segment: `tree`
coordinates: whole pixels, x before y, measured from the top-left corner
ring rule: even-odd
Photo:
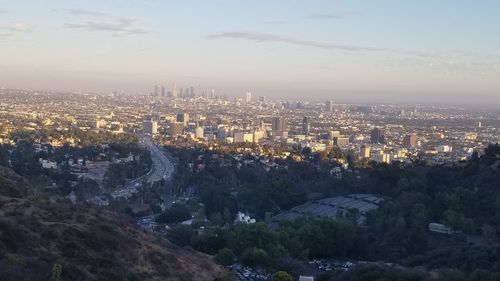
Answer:
[[[62,281],[61,274],[62,276],[62,265],[59,263],[55,263],[51,271],[52,272],[51,281]]]
[[[293,277],[291,275],[286,272],[282,271],[278,271],[272,275],[272,281],[293,281]]]
[[[178,223],[187,220],[191,218],[191,214],[190,211],[185,205],[181,204],[175,204],[156,217],[156,222],[163,223]]]
[[[167,236],[171,242],[172,242],[180,246],[183,246],[190,245],[192,239],[194,235],[194,233],[190,226],[182,225],[177,225],[170,230]]]
[[[232,250],[227,248],[222,248],[224,249],[219,250],[217,254],[215,256],[215,261],[220,264],[226,266],[228,266],[234,263],[235,257],[235,256]]]
[[[264,266],[268,265],[269,257],[265,250],[256,248],[248,248],[242,253],[240,258],[242,263],[245,265],[254,267],[255,266]]]

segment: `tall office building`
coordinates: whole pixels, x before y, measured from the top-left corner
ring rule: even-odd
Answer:
[[[150,120],[145,120],[143,123],[143,132],[146,134],[154,135],[157,134],[158,128],[158,124],[156,121]]]
[[[149,116],[151,117],[146,117],[145,119],[147,120],[148,119],[158,122],[162,121],[161,120],[161,117],[159,113],[153,113]]]
[[[367,159],[371,157],[371,147],[368,145],[362,145],[361,148],[361,157]]]
[[[195,89],[192,85],[190,88],[190,95],[191,97],[195,97],[196,96]]]
[[[253,141],[256,143],[260,142],[259,141],[265,137],[265,131],[263,130],[254,130],[253,135]]]
[[[385,139],[384,132],[380,129],[376,127],[371,132],[371,143],[374,144],[381,144],[385,143]]]
[[[284,117],[274,117],[272,121],[272,127],[273,135],[278,136],[283,136],[283,135],[286,130],[286,121]]]
[[[203,138],[204,136],[204,128],[202,127],[197,127],[195,130],[195,137],[199,139]]]
[[[305,134],[309,134],[310,130],[310,118],[306,116],[303,117],[302,128],[302,133]]]
[[[186,127],[189,122],[189,113],[185,112],[183,113],[181,113],[177,114],[176,121],[180,123],[183,123],[184,127],[185,125]]]
[[[170,130],[169,132],[172,137],[175,137],[183,134],[184,124],[180,122],[175,122],[170,125]]]
[[[155,85],[154,87],[153,96],[157,97],[158,96],[159,96],[160,87],[159,85]]]
[[[405,137],[403,141],[403,145],[409,147],[413,147],[417,146],[417,135],[414,133],[412,133],[406,136]]]
[[[333,105],[332,101],[326,101],[325,104],[325,111],[329,112],[333,112]]]
[[[341,147],[343,147],[349,145],[350,142],[348,137],[336,136],[338,137],[334,137],[333,140],[334,145]]]
[[[177,98],[178,96],[178,95],[176,87],[176,83],[174,82],[171,93],[172,94],[172,98]]]
[[[378,151],[375,152],[375,153],[371,155],[371,160],[376,162],[379,163],[385,163],[390,164],[392,159],[391,154],[386,153],[382,150]]]
[[[234,139],[233,137],[234,143],[249,143],[254,142],[253,133],[245,132],[241,131],[243,132],[234,132]]]
[[[340,135],[340,131],[329,131],[327,134],[327,138],[330,140],[332,140],[337,137],[338,137],[342,136]]]
[[[251,92],[247,92],[245,96],[245,103],[251,103],[252,101],[252,94]]]

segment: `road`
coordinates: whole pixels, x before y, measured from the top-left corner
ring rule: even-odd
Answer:
[[[143,176],[133,180],[128,183],[122,188],[115,191],[111,193],[112,198],[115,199],[121,198],[128,199],[134,194],[138,192],[138,188],[145,182],[152,184],[159,181],[163,179],[167,181],[171,178],[174,171],[174,165],[168,158],[163,151],[154,142],[150,135],[141,134],[138,135],[139,139],[139,144],[143,146],[149,150],[151,154],[152,164],[152,168],[147,174]]]
[[[165,154],[163,150],[158,147],[153,141],[151,137],[147,135],[139,135],[139,141],[141,145],[143,145],[150,151],[153,164],[152,167],[152,171],[147,175],[147,179],[148,183],[153,183],[162,179],[166,180],[170,179],[172,175],[174,170],[174,166]]]

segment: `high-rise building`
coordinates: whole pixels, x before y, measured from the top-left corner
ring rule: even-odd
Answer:
[[[189,122],[189,113],[185,112],[183,113],[181,113],[177,114],[176,121],[180,123],[183,123],[184,127],[185,125],[186,127]]]
[[[218,128],[218,136],[220,139],[224,139],[230,136],[230,130],[226,127],[222,126]]]
[[[255,130],[253,134],[253,140],[256,144],[257,143],[262,139],[265,137],[265,131],[263,130]]]
[[[325,111],[330,112],[334,111],[333,110],[333,102],[331,101],[326,101],[325,104]]]
[[[192,85],[190,88],[190,95],[191,97],[195,97],[196,96],[195,91],[195,89]]]
[[[338,137],[334,137],[333,140],[334,145],[341,147],[346,146],[349,144],[349,139],[350,138],[346,137],[336,136]]]
[[[278,136],[283,136],[283,135],[286,130],[286,125],[287,127],[286,120],[284,117],[274,117],[272,121],[272,127],[273,135]]]
[[[175,137],[183,134],[184,124],[180,122],[175,122],[170,125],[170,130],[169,132],[172,137]]]
[[[303,117],[302,128],[302,133],[305,134],[309,134],[310,130],[310,118],[306,116]]]
[[[153,96],[157,97],[158,95],[159,97],[160,87],[159,85],[155,85],[154,87]]]
[[[146,134],[154,135],[157,134],[158,128],[158,124],[156,121],[150,120],[147,120],[143,121],[143,132]]]
[[[405,136],[404,140],[403,141],[403,145],[409,147],[413,147],[417,146],[417,135],[415,133],[411,133],[411,134]]]
[[[146,120],[148,119],[158,122],[160,122],[161,118],[160,114],[158,113],[152,113],[150,116],[145,118]]]
[[[177,98],[178,96],[178,95],[176,87],[176,83],[174,82],[171,93],[172,94],[172,98]]]
[[[245,96],[245,103],[251,103],[252,101],[252,94],[251,92],[247,92]]]
[[[243,132],[235,132],[234,135],[234,143],[250,143],[254,141],[253,136],[254,136],[253,133]]]
[[[391,154],[385,153],[385,152],[381,150],[371,155],[371,160],[376,162],[379,163],[385,163],[390,164],[392,159],[391,158]]]
[[[374,144],[381,144],[385,143],[385,138],[383,130],[380,129],[376,127],[371,132],[371,143]]]
[[[329,131],[327,134],[327,138],[330,140],[332,140],[336,137],[340,137],[340,131]]]
[[[361,148],[361,157],[366,159],[371,157],[371,147],[368,145],[362,145]]]
[[[204,131],[203,127],[197,127],[195,130],[195,137],[199,139],[203,138],[204,136]]]

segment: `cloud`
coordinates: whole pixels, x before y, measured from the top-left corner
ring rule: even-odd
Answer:
[[[321,13],[311,14],[305,17],[308,19],[315,20],[327,20],[340,19],[352,14],[353,13],[345,12],[334,12],[330,13]]]
[[[98,11],[87,10],[83,9],[71,9],[66,11],[69,12],[67,13],[77,16],[96,16],[98,17],[107,16],[107,13],[102,12]]]
[[[30,32],[34,30],[34,27],[28,24],[21,22],[15,22],[11,23],[0,26],[1,29],[11,32]]]
[[[286,22],[288,21],[276,20],[270,20],[265,22],[267,24],[279,25],[288,23]]]
[[[65,23],[64,27],[69,29],[82,30],[90,32],[112,32],[114,36],[119,36],[150,33],[147,29],[137,26],[137,20],[131,18],[117,17],[104,12],[81,9],[72,9],[67,11],[67,13],[76,16],[90,17],[93,18],[84,22],[74,23]]]
[[[386,61],[386,66],[428,69],[447,74],[466,74],[470,75],[479,74],[484,76],[496,74],[500,71],[500,60],[498,57],[488,58],[472,55],[467,56],[448,53],[425,52],[421,51],[403,50],[387,47],[373,47],[339,44],[301,39],[277,35],[269,33],[243,32],[221,32],[223,33],[213,34],[206,37],[208,39],[235,39],[252,41],[260,43],[271,43],[273,42],[313,48],[317,48],[329,50],[336,50],[358,52],[378,52],[383,56],[379,57]]]
[[[126,19],[121,19],[116,21],[89,21],[82,23],[65,23],[64,27],[71,29],[84,30],[90,32],[111,32],[117,36],[122,35],[145,34],[149,33],[149,30],[143,28],[139,28],[134,26],[134,20]]]
[[[226,38],[233,39],[239,39],[252,41],[261,43],[268,42],[275,42],[288,44],[301,46],[318,48],[323,49],[334,49],[348,51],[388,51],[389,49],[374,47],[347,45],[316,41],[300,39],[289,37],[277,35],[270,33],[242,32],[221,32],[223,33],[214,34],[207,36],[207,39],[222,39]]]
[[[4,43],[10,41],[11,41],[16,38],[16,35],[21,33],[32,32],[34,29],[34,27],[28,24],[21,22],[12,22],[14,23],[0,24],[0,43]]]
[[[0,43],[5,43],[9,41],[14,35],[13,33],[0,33]]]

